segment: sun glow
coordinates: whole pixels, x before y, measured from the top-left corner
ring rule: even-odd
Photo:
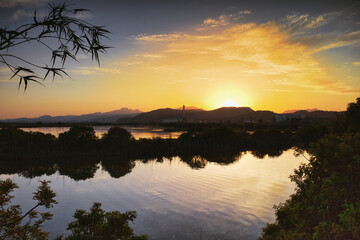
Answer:
[[[231,100],[229,100],[225,101],[222,105],[222,107],[238,107],[239,106],[235,101]]]

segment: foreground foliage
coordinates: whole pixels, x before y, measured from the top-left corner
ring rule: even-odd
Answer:
[[[54,81],[56,76],[68,75],[64,66],[65,62],[70,59],[77,61],[77,56],[80,52],[91,55],[93,60],[97,61],[100,66],[99,53],[105,53],[108,47],[102,43],[102,39],[107,37],[110,33],[104,26],[95,26],[81,19],[81,14],[89,10],[77,8],[72,9],[71,6],[65,3],[48,3],[48,13],[44,17],[40,18],[35,10],[33,16],[32,21],[12,29],[5,27],[0,27],[0,63],[9,69],[12,73],[11,79],[15,77],[19,79],[19,88],[23,83],[25,91],[30,82],[36,82],[41,84],[40,80],[44,80],[50,75]],[[15,48],[29,43],[40,46],[49,51],[51,56],[50,65],[36,63],[20,55],[12,53]]]
[[[34,192],[33,198],[36,202],[35,206],[31,208],[27,213],[23,213],[20,205],[10,205],[12,197],[11,192],[18,186],[9,179],[5,180],[0,180],[0,239],[17,239],[21,240],[34,239],[48,239],[48,232],[41,230],[41,225],[46,221],[52,219],[52,214],[49,212],[39,212],[35,210],[41,206],[47,209],[52,207],[58,202],[53,198],[57,195],[50,188],[47,181],[42,181],[36,192]]]
[[[124,213],[117,211],[112,211],[106,212],[101,209],[101,203],[95,202],[89,211],[81,210],[76,210],[74,214],[75,221],[68,224],[67,230],[71,230],[71,234],[64,239],[69,240],[85,240],[90,239],[103,240],[114,240],[118,239],[125,240],[146,240],[147,236],[144,235],[138,236],[135,235],[133,229],[129,226],[129,222],[134,220],[136,217],[136,211],[128,211]]]
[[[41,206],[47,209],[51,208],[57,203],[55,199],[56,194],[50,189],[48,181],[41,181],[39,186],[34,194],[33,198],[36,202],[35,206],[31,208],[28,212],[23,213],[20,205],[10,205],[13,198],[11,194],[18,186],[9,179],[4,180],[0,180],[0,239],[23,240],[37,239],[38,240],[47,240],[49,233],[41,229],[43,223],[48,220],[51,220],[53,215],[49,212],[39,212],[35,210]],[[114,240],[118,239],[125,240],[146,240],[148,236],[144,235],[137,236],[128,223],[134,221],[136,217],[136,211],[128,211],[124,213],[117,211],[111,211],[107,212],[101,209],[101,204],[96,202],[90,209],[90,211],[80,210],[76,210],[73,216],[75,220],[69,223],[67,228],[70,232],[70,235],[65,237],[65,240]],[[55,240],[61,240],[64,236],[59,236]]]
[[[309,160],[308,164],[301,165],[294,175],[291,176],[291,180],[296,183],[297,188],[295,193],[285,202],[275,207],[276,213],[276,223],[268,224],[263,230],[261,240],[276,239],[360,239],[360,143],[360,98],[358,98],[356,103],[350,103],[345,116],[334,123],[333,131],[319,140],[307,150],[312,156]]]

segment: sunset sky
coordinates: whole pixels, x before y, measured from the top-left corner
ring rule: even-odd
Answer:
[[[256,110],[269,110],[280,112],[291,109],[303,109],[316,108],[324,110],[345,110],[347,103],[354,101],[360,94],[360,5],[354,1],[258,1],[254,0],[240,1],[208,1],[204,0],[182,1],[144,1],[130,0],[124,1],[68,0],[76,8],[88,8],[92,13],[83,13],[81,18],[96,25],[105,25],[112,33],[109,40],[103,41],[112,47],[106,55],[101,55],[101,67],[91,60],[91,56],[79,55],[79,63],[69,62],[65,65],[71,78],[58,78],[53,82],[48,78],[44,83],[45,87],[32,82],[26,91],[18,90],[18,79],[9,80],[11,74],[5,65],[0,65],[0,118],[33,117],[47,114],[56,115],[79,114],[110,111],[124,107],[146,111],[166,107],[177,108],[183,105],[211,109],[223,106],[248,106]],[[32,13],[36,7],[38,16],[46,13],[46,2],[39,0],[0,0],[0,26],[12,28],[32,20]],[[47,49],[31,45],[24,45],[8,51],[43,65],[49,63],[51,55]]]

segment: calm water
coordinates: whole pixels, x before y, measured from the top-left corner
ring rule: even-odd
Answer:
[[[152,138],[156,137],[167,138],[177,138],[185,131],[170,132],[166,132],[163,128],[150,126],[120,126],[123,128],[127,129],[136,139],[143,138]],[[57,136],[61,133],[69,130],[71,128],[69,127],[40,127],[36,128],[20,128],[25,131],[29,131],[47,133]],[[113,127],[111,126],[93,126],[95,133],[97,137],[101,138],[103,134],[108,132],[109,128]]]
[[[274,221],[274,214],[273,205],[286,200],[294,191],[294,185],[288,178],[305,158],[294,158],[293,150],[288,150],[278,157],[274,158],[266,157],[262,159],[256,158],[248,152],[243,154],[233,163],[228,165],[223,165],[208,162],[204,168],[198,169],[193,169],[179,158],[165,159],[161,162],[151,161],[144,163],[136,160],[131,172],[120,178],[113,178],[100,165],[92,179],[75,181],[66,176],[62,176],[58,172],[50,176],[44,176],[28,179],[18,175],[0,175],[0,179],[11,178],[21,187],[14,192],[16,199],[12,202],[22,204],[24,212],[33,206],[32,195],[38,185],[38,180],[52,180],[51,186],[58,195],[56,198],[59,203],[51,211],[54,215],[53,219],[43,227],[50,232],[52,238],[58,234],[63,233],[67,222],[72,221],[72,215],[75,209],[89,209],[93,202],[98,201],[102,203],[105,210],[135,210],[139,213],[134,226],[136,234],[148,234],[151,239],[199,239],[202,233],[202,239],[255,239],[260,236],[261,229],[266,223]]]

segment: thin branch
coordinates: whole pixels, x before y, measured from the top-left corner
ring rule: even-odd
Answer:
[[[38,68],[42,68],[42,66],[32,63],[22,58],[15,55],[9,54],[1,54],[0,56],[10,57],[15,58],[28,64]]]
[[[6,227],[10,226],[19,222],[23,219],[31,212],[37,208],[37,207],[41,205],[39,203],[36,205],[27,212],[27,213],[17,220],[13,221],[12,222],[1,225],[1,227]]]
[[[15,76],[19,76],[19,86],[24,82],[25,90],[29,81],[37,82],[38,74],[25,76],[19,75],[20,71],[26,71],[27,69],[21,66],[15,67],[8,63],[6,58],[13,58],[30,65],[36,68],[46,70],[43,80],[45,80],[49,73],[52,72],[54,81],[56,75],[62,77],[62,74],[69,76],[64,70],[64,66],[69,57],[77,62],[76,56],[80,50],[86,54],[90,54],[100,67],[100,60],[99,53],[105,53],[109,47],[101,44],[101,38],[110,39],[107,35],[111,33],[102,26],[96,26],[86,21],[76,18],[77,12],[89,11],[85,9],[69,9],[70,5],[63,3],[62,4],[48,3],[49,13],[40,22],[37,18],[35,9],[33,17],[33,23],[25,24],[18,27],[14,30],[9,30],[6,28],[0,29],[0,50],[6,50],[5,54],[0,53],[3,62],[14,74],[11,78]],[[34,40],[51,51],[51,67],[46,66],[41,66],[33,62],[28,61],[23,57],[8,53],[9,49]],[[50,39],[57,40],[58,48],[54,48],[42,39]],[[60,68],[55,68],[58,59],[63,66]],[[41,30],[37,33],[35,30]]]
[[[2,61],[1,62],[7,65],[10,70],[14,73],[15,73],[15,70],[13,69],[14,67],[7,62],[3,57],[1,54],[0,56],[2,59]]]

